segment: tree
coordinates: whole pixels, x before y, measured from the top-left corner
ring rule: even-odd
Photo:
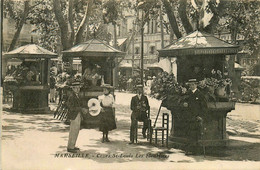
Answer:
[[[177,38],[181,38],[182,36],[182,35],[179,29],[175,15],[172,9],[172,7],[169,1],[167,0],[162,0],[164,7],[166,11],[166,13],[168,17],[170,25],[172,30],[176,36]]]
[[[11,19],[15,20],[16,24],[16,26],[15,24],[16,29],[15,33],[13,37],[10,45],[8,51],[10,51],[14,49],[19,38],[21,30],[22,30],[23,26],[26,22],[29,14],[35,6],[36,6],[40,3],[37,3],[37,2],[32,5],[30,5],[30,1],[28,0],[22,1],[24,2],[19,1],[5,0],[4,3],[4,13],[10,17]]]
[[[60,44],[60,33],[57,21],[56,22],[55,16],[53,12],[53,6],[51,2],[52,1],[45,1],[37,0],[41,3],[37,6],[36,6],[28,16],[28,21],[30,21],[30,24],[34,25],[34,30],[31,31],[34,32],[39,36],[37,36],[38,42],[34,42],[36,43],[42,47],[54,52],[58,52],[59,53],[61,49],[59,48]]]
[[[178,12],[184,28],[187,34],[191,33],[192,31],[193,33],[193,28],[190,22],[189,21],[187,14],[187,9],[186,11],[187,4],[187,0],[180,0],[179,3],[179,5]]]
[[[229,32],[231,35],[231,42],[237,45],[237,39],[238,35],[244,36],[243,44],[240,44],[244,50],[249,50],[251,54],[257,54],[259,51],[259,44],[260,40],[259,33],[259,26],[260,22],[259,17],[259,12],[260,2],[256,0],[249,1],[243,0],[230,1],[226,0],[222,0],[220,3],[216,3],[216,1],[210,1],[207,9],[211,11],[213,15],[210,21],[210,24],[204,28],[206,30],[212,33],[216,33],[220,34],[223,32]]]
[[[104,7],[103,10],[103,16],[104,22],[105,24],[112,23],[112,24],[114,28],[114,37],[113,41],[114,43],[114,47],[117,48],[117,40],[116,33],[117,35],[116,30],[116,24],[119,14],[119,2],[114,0],[110,0],[106,2],[105,3],[103,6]]]
[[[59,26],[61,41],[63,51],[64,50],[71,48],[72,46],[81,42],[82,40],[82,35],[88,21],[91,10],[93,6],[93,0],[88,0],[87,4],[81,3],[84,5],[86,5],[85,9],[85,13],[76,31],[76,33],[74,29],[74,18],[73,11],[75,3],[74,0],[69,0],[68,4],[67,15],[68,16],[64,17],[63,8],[62,10],[62,5],[64,5],[64,1],[63,3],[62,0],[53,0],[53,10],[57,21]]]
[[[237,43],[237,35],[239,34],[244,36],[244,40],[243,44],[245,49],[247,49],[252,53],[256,53],[259,49],[259,45],[260,40],[259,33],[259,26],[260,22],[259,18],[259,12],[260,2],[258,1],[249,1],[240,0],[236,1],[224,1],[225,3],[225,9],[222,14],[222,18],[224,18],[224,22],[221,23],[219,27],[222,28],[229,30],[231,34],[231,39],[233,43]]]

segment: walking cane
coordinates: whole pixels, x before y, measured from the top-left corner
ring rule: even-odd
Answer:
[[[202,140],[202,144],[204,157],[205,159],[205,153],[206,153],[204,139],[204,131],[203,120],[201,120],[200,123],[200,131]]]
[[[159,114],[161,109],[163,100],[167,98],[165,96],[164,98],[163,96],[162,101],[159,108],[155,121],[153,126],[154,128],[158,119]]]
[[[155,127],[159,114],[162,106],[162,103],[161,103],[156,117],[153,127]]]

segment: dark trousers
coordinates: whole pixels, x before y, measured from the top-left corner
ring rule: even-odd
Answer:
[[[143,122],[142,134],[145,134],[147,129],[148,129],[148,122],[149,124],[147,115],[145,112],[143,113],[142,114],[138,116],[134,113],[131,114],[131,120],[130,135],[130,141],[134,142],[132,141],[134,141],[136,134],[137,136],[136,132],[136,128],[139,128],[137,127],[138,125],[138,121],[141,122]]]
[[[202,139],[204,134],[203,120],[196,120],[196,118],[193,118],[190,122],[188,129],[187,137],[188,141],[187,145],[186,143],[186,149],[184,150],[194,152],[198,152],[199,148],[198,147],[198,140]]]

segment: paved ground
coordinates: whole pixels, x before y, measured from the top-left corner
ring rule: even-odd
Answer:
[[[80,131],[77,146],[81,148],[81,152],[77,155],[67,154],[66,149],[69,127],[58,120],[54,119],[52,114],[29,115],[4,111],[2,113],[2,169],[6,170],[23,169],[106,169],[135,169],[139,168],[146,169],[222,169],[260,169],[260,130],[259,105],[237,104],[235,110],[228,114],[227,125],[227,129],[230,136],[230,145],[225,148],[219,148],[213,152],[207,153],[206,157],[200,156],[186,156],[182,150],[174,149],[168,149],[160,147],[150,146],[145,139],[140,139],[139,144],[133,145],[128,145],[129,137],[130,115],[129,103],[132,95],[124,93],[116,93],[116,104],[117,129],[111,132],[110,137],[111,143],[101,143],[101,132],[95,129],[84,129]],[[158,100],[150,99],[151,111],[152,119],[154,120],[160,104]],[[55,110],[55,104],[50,107]],[[162,112],[168,111],[164,108]],[[4,104],[4,108],[9,106]]]

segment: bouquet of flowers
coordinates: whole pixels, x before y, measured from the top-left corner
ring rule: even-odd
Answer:
[[[151,95],[156,98],[159,99],[160,99],[169,94],[175,94],[180,92],[181,90],[175,78],[174,74],[169,74],[166,72],[161,72],[163,73],[159,73],[157,77],[154,81],[151,88]]]
[[[169,74],[167,72],[163,72],[163,73],[158,74],[157,78],[154,81],[151,88],[151,93],[152,97],[163,100],[161,105],[169,109],[183,105],[187,97],[187,89],[179,84],[177,82],[173,73]]]
[[[214,69],[211,71],[212,75],[212,76],[208,78],[204,78],[203,80],[199,82],[199,87],[203,89],[206,87],[214,87],[216,89],[220,87],[226,87],[227,85],[231,85],[232,83],[231,79],[226,77],[222,76],[222,72],[219,70],[215,71]]]

